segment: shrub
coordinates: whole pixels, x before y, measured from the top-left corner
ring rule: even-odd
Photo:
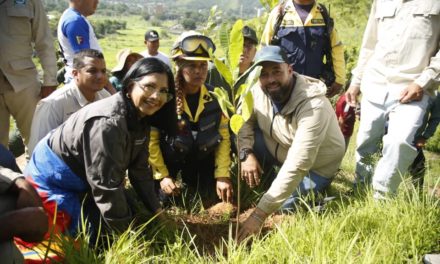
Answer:
[[[430,151],[440,153],[440,129],[437,129],[435,134],[429,139],[427,145],[426,144],[426,149]]]

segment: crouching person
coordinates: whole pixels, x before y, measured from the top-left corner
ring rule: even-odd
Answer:
[[[205,84],[208,72],[209,50],[214,52],[215,47],[211,39],[196,32],[191,31],[182,33],[172,49],[173,59],[177,66],[176,81],[176,95],[178,119],[166,121],[178,123],[178,129],[175,137],[169,135],[164,131],[152,131],[150,146],[150,162],[153,166],[155,179],[157,179],[158,190],[165,203],[171,197],[179,194],[180,189],[176,184],[176,177],[181,171],[182,180],[188,187],[191,194],[200,195],[205,206],[213,204],[218,198],[226,202],[231,201],[232,197],[232,186],[229,173],[230,159],[230,137],[228,127],[228,119],[224,116],[216,99],[209,93],[213,88]]]
[[[130,70],[124,79],[122,92],[84,107],[39,142],[26,169],[26,174],[37,188],[45,209],[51,218],[56,218],[56,231],[74,234],[78,231],[82,215],[88,222],[87,229],[91,234],[92,240],[96,239],[97,231],[100,226],[103,231],[125,231],[133,219],[133,213],[127,201],[124,185],[124,181],[127,169],[130,183],[145,206],[153,212],[159,213],[161,209],[155,193],[151,170],[147,162],[149,133],[150,126],[158,127],[173,134],[173,124],[167,121],[175,118],[174,83],[171,71],[165,64],[153,58],[139,60]]]
[[[256,125],[260,130],[269,154],[281,167],[270,187],[260,200],[255,210],[242,225],[237,241],[241,241],[246,237],[259,231],[266,217],[277,210],[293,210],[299,194],[322,191],[330,185],[339,167],[344,155],[345,145],[343,136],[339,128],[337,119],[329,100],[325,97],[326,91],[326,86],[318,80],[295,73],[288,63],[285,53],[277,46],[265,46],[257,53],[255,65],[263,66],[259,80],[259,87],[253,87],[254,108],[251,117],[242,127],[238,136],[240,150],[239,155],[242,169],[241,173],[247,184],[252,188],[259,184],[261,176],[260,162],[257,158],[265,155],[254,147],[254,140],[258,144],[254,134]]]
[[[0,258],[0,262],[5,264],[10,263],[24,263],[23,256],[14,244],[13,239],[15,237],[27,242],[38,242],[42,240],[44,235],[48,229],[48,219],[43,209],[41,200],[37,193],[30,183],[25,180],[23,175],[0,165],[0,169]],[[0,149],[0,153],[4,154],[3,150]]]

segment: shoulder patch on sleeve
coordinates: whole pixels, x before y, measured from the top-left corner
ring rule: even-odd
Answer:
[[[84,41],[84,40],[83,36],[76,36],[76,41],[78,45],[81,45]]]

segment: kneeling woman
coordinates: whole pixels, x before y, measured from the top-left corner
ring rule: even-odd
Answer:
[[[208,71],[208,61],[210,60],[209,49],[214,52],[215,46],[209,38],[195,32],[190,31],[182,34],[174,45],[172,52],[174,61],[177,67],[177,71],[175,80],[176,84],[177,121],[178,127],[176,137],[169,135],[164,131],[152,129],[150,144],[150,163],[153,168],[154,177],[157,181],[159,192],[166,197],[172,195],[177,195],[180,191],[175,182],[177,174],[181,172],[182,181],[195,193],[200,194],[205,205],[210,204],[216,200],[216,196],[226,202],[232,199],[232,186],[229,173],[230,162],[230,139],[228,127],[228,119],[224,116],[216,99],[209,93],[212,88],[205,84]]]
[[[89,221],[89,229],[94,235],[101,223],[104,230],[125,231],[133,218],[133,214],[124,191],[124,180],[127,171],[132,186],[145,206],[153,212],[158,213],[161,209],[154,188],[151,169],[146,161],[148,157],[148,143],[150,126],[158,127],[172,134],[176,125],[166,121],[175,119],[174,81],[169,67],[157,59],[147,58],[136,62],[124,78],[122,91],[104,100],[88,105],[73,115],[64,123],[39,142],[28,165],[26,172],[42,198],[45,209],[52,218],[56,216],[56,227],[60,232],[69,231],[72,235],[77,232],[82,216]]]

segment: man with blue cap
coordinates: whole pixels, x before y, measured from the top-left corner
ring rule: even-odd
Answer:
[[[311,192],[317,193],[326,189],[332,182],[343,158],[345,150],[345,143],[332,107],[326,96],[326,87],[324,83],[316,79],[298,74],[289,66],[286,54],[279,46],[265,46],[257,54],[254,66],[262,66],[258,85],[252,88],[254,103],[254,108],[250,118],[245,123],[239,133],[238,138],[240,149],[239,156],[241,164],[241,176],[252,189],[259,185],[262,171],[260,164],[262,157],[274,160],[274,165],[279,165],[280,169],[270,187],[260,200],[256,208],[243,224],[238,237],[238,242],[258,232],[263,224],[266,217],[279,209],[284,212],[294,210],[299,197]],[[260,129],[268,152],[266,156],[255,144],[255,125]]]

